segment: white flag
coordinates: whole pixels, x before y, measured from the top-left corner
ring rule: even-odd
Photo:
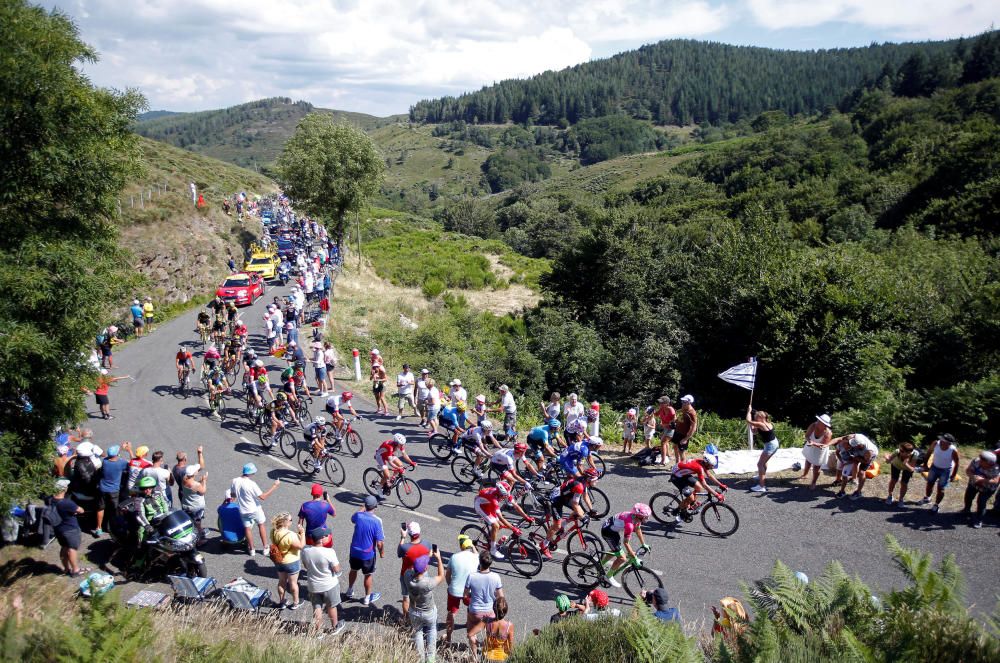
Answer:
[[[751,358],[749,362],[740,364],[729,369],[719,374],[718,377],[727,382],[749,390],[753,390],[755,385],[757,362],[755,358]]]

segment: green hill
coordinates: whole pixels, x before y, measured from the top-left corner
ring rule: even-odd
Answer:
[[[329,113],[340,120],[354,124],[366,130],[394,122],[402,116],[379,118],[361,113],[318,108],[305,101],[292,102],[289,98],[276,97],[247,103],[227,108],[190,113],[173,113],[151,117],[147,114],[136,126],[136,132],[146,137],[249,168],[264,166],[273,162],[297,124],[307,113],[314,112]]]
[[[838,104],[844,96],[867,80],[875,80],[887,72],[894,72],[915,53],[925,53],[937,69],[949,69],[955,51],[968,45],[963,40],[873,45],[868,47],[807,51],[790,51],[679,39],[664,41],[610,57],[521,80],[507,80],[462,96],[420,101],[410,109],[411,121],[437,123],[461,120],[472,123],[530,123],[551,125],[619,113],[664,124],[717,123],[732,122],[769,110],[782,110],[790,114],[819,112]]]

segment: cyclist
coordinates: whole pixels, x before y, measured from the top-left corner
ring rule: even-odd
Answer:
[[[287,395],[283,392],[279,392],[274,400],[264,406],[264,409],[270,419],[271,429],[271,434],[270,438],[272,441],[279,428],[283,428],[285,424],[280,417],[289,415],[295,424],[299,424],[294,408],[290,407]]]
[[[494,448],[501,448],[500,443],[496,439],[493,433],[493,424],[489,420],[485,420],[478,426],[470,427],[459,436],[459,440],[455,443],[452,450],[456,453],[460,450],[463,445],[471,447],[475,450],[475,455],[474,464],[477,466],[486,458],[490,455],[490,451],[485,448],[484,440],[490,440]]]
[[[326,410],[331,416],[332,422],[339,434],[342,433],[345,420],[340,407],[346,407],[355,418],[359,416],[352,404],[353,393],[349,391],[345,391],[338,395],[336,394],[329,397],[326,402]]]
[[[184,346],[180,346],[175,356],[175,364],[177,371],[178,383],[180,384],[184,378],[185,372],[190,373],[193,369],[194,366],[192,353]]]
[[[233,337],[226,341],[224,350],[225,354],[225,359],[224,364],[227,368],[227,370],[232,370],[241,359],[242,349],[239,339],[237,337]]]
[[[238,318],[238,310],[236,305],[234,301],[228,301],[225,306],[225,310],[227,321],[230,327],[230,328],[234,327],[236,322]]]
[[[221,316],[225,308],[225,302],[218,294],[214,299],[210,301],[207,307],[211,309],[217,319]]]
[[[304,427],[303,432],[305,441],[311,445],[311,451],[314,461],[314,473],[318,473],[321,468],[321,456],[324,450],[327,446],[326,427],[326,419],[322,416],[316,416],[314,421]]]
[[[532,428],[526,437],[526,441],[530,449],[530,453],[529,457],[537,467],[539,471],[544,470],[545,464],[545,455],[555,458],[557,454],[549,440],[556,440],[561,425],[559,419],[551,418],[545,424]]]
[[[517,442],[512,449],[497,449],[490,458],[490,467],[497,474],[498,478],[512,484],[519,482],[523,483],[528,491],[532,490],[531,483],[516,471],[516,460],[524,457],[528,445],[522,442]],[[525,467],[536,477],[538,476],[531,463],[525,463]]]
[[[389,493],[389,481],[394,471],[403,469],[403,462],[395,455],[398,450],[400,455],[410,465],[411,469],[416,467],[416,463],[409,457],[405,449],[406,437],[397,432],[393,437],[383,442],[378,448],[375,455],[376,467],[382,472],[382,483],[383,495],[380,499]]]
[[[248,329],[245,323],[239,318],[233,332],[235,338],[239,339],[240,345],[244,347],[247,345]]]
[[[211,321],[211,317],[207,309],[203,309],[198,313],[197,320],[197,326],[199,335],[207,335]]]
[[[221,367],[216,364],[211,367],[207,374],[208,400],[210,407],[210,414],[214,416],[218,416],[217,408],[219,404],[214,397],[229,391],[228,383],[226,382],[224,373]]]
[[[250,375],[254,372],[255,363],[257,360],[257,356],[256,351],[252,348],[246,348],[243,350],[242,357],[243,369],[246,376],[254,377]],[[249,381],[247,377],[245,377],[244,381]]]
[[[203,378],[210,370],[215,368],[221,358],[221,356],[218,350],[214,344],[210,344],[203,354],[202,375]]]
[[[295,370],[294,366],[287,366],[280,375],[280,378],[282,383],[281,390],[285,394],[293,408],[298,404],[298,398],[296,384],[294,378]]]
[[[650,507],[643,503],[635,503],[631,510],[619,513],[606,519],[602,524],[601,533],[602,537],[616,557],[608,572],[608,581],[613,587],[620,588],[621,584],[614,576],[617,570],[626,563],[627,559],[636,557],[636,553],[630,545],[631,534],[636,533],[642,547],[648,551],[651,547],[646,543],[642,529],[642,525],[648,520],[651,514]]]
[[[253,395],[256,405],[259,407],[263,406],[262,393],[266,393],[272,396],[268,376],[268,372],[264,365],[263,360],[255,359],[247,365],[246,374],[249,378],[247,385],[249,392]]]
[[[567,447],[561,451],[557,458],[561,467],[568,475],[575,476],[580,476],[582,463],[586,461],[590,468],[596,470],[593,460],[590,456],[592,452],[596,452],[603,444],[602,438],[596,436],[585,440],[580,440],[568,443]]]
[[[551,553],[557,550],[556,535],[562,528],[564,522],[563,509],[569,507],[573,521],[577,522],[587,514],[596,517],[587,488],[594,485],[599,477],[599,473],[591,468],[583,472],[582,477],[570,477],[559,486],[553,488],[549,495],[549,500],[545,502],[546,514],[549,524],[546,534],[546,541],[543,545],[541,551],[547,558],[551,558]]]
[[[711,490],[708,485],[708,480],[712,481],[724,491],[728,489],[726,485],[720,482],[712,470],[718,466],[718,458],[714,445],[709,445],[702,457],[677,463],[671,471],[670,481],[680,492],[684,499],[681,502],[676,522],[682,522],[684,513],[698,506],[696,499],[696,492],[710,492],[720,500],[724,500],[721,492],[717,493]]]
[[[438,423],[445,428],[452,432],[452,441],[454,446],[457,446],[459,437],[465,430],[467,426],[466,415],[466,405],[464,401],[458,401],[456,405],[442,408],[438,418]]]
[[[511,499],[510,486],[507,482],[500,480],[493,486],[489,486],[481,488],[474,500],[474,510],[489,528],[490,546],[490,553],[495,558],[503,560],[503,556],[496,547],[500,528],[503,527],[511,530],[519,536],[520,530],[510,523],[500,512],[501,504],[508,503],[526,520],[531,520],[519,505]]]
[[[212,339],[216,345],[221,346],[225,342],[226,330],[226,324],[222,317],[217,317],[212,326]]]

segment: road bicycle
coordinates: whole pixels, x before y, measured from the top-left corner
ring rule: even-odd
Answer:
[[[569,553],[577,552],[598,553],[604,550],[606,546],[601,538],[587,529],[590,522],[590,517],[586,515],[583,519],[567,518],[570,522],[569,528],[565,524],[556,532],[552,543],[557,544],[549,547],[550,552],[555,552],[560,542],[566,539],[566,548]],[[533,523],[529,523],[521,519],[516,523],[519,528],[527,531],[527,535],[539,549],[548,544],[547,533],[548,525],[552,523],[549,517],[535,519]]]
[[[210,328],[206,325],[198,324],[198,330],[200,342],[200,346],[201,351],[204,351],[208,343],[210,336]]]
[[[497,549],[513,567],[520,574],[525,577],[534,577],[541,571],[543,560],[542,553],[536,544],[519,529],[515,528],[510,535],[501,535],[497,542]],[[491,551],[491,544],[488,530],[484,526],[476,524],[469,524],[462,528],[461,534],[468,536],[472,541],[478,551]]]
[[[517,493],[520,505],[527,514],[533,517],[543,517],[547,512],[547,506],[551,500],[550,495],[553,488],[561,485],[562,481],[557,482],[550,479],[551,475],[543,473],[543,481],[536,483],[533,478],[528,478],[533,486],[533,491],[525,491],[523,486],[515,487],[512,492]],[[596,486],[588,486],[585,491],[590,500],[594,518],[604,518],[610,511],[610,501],[606,493]]]
[[[210,413],[213,413],[219,417],[220,421],[225,421],[228,417],[226,402],[227,390],[223,388],[215,391],[209,395],[209,407]]]
[[[404,476],[406,470],[401,468],[394,468],[387,488],[383,489],[382,484],[382,472],[378,468],[370,467],[363,473],[363,483],[367,492],[376,497],[383,498],[394,490],[399,501],[402,505],[410,509],[417,509],[422,501],[422,492],[418,484],[413,480]]]
[[[488,457],[477,464],[471,460],[462,455],[456,455],[452,461],[451,466],[452,473],[456,480],[463,485],[467,486],[471,486],[484,479],[494,480],[496,478]]]
[[[643,592],[662,588],[663,584],[659,574],[643,565],[642,558],[648,550],[645,546],[639,548],[635,556],[612,573],[610,568],[617,557],[617,552],[608,550],[595,553],[583,552],[574,552],[569,554],[562,564],[564,576],[570,583],[579,589],[589,591],[600,585],[606,587],[612,586],[609,579],[619,575],[621,584],[630,597],[642,596]]]
[[[191,370],[189,366],[184,366],[181,371],[181,376],[178,381],[178,387],[177,392],[182,396],[186,398],[190,389],[190,376]]]
[[[353,429],[353,424],[362,417],[354,417],[344,421],[342,430],[338,429],[331,420],[325,424],[327,439],[330,440],[329,445],[333,447],[334,451],[340,452],[345,448],[354,457],[359,457],[363,451],[363,441],[360,434]]]
[[[258,416],[257,425],[258,437],[264,449],[270,451],[277,441],[279,444],[279,448],[290,449],[294,450],[290,453],[283,451],[284,456],[291,458],[294,456],[295,443],[292,434],[287,428],[293,425],[290,420],[287,412],[283,410],[278,413],[279,425],[278,429],[272,436],[271,427],[272,423],[271,416],[266,410],[262,410]],[[289,435],[289,439],[284,441],[282,446],[282,435]]]
[[[691,509],[681,509],[682,498],[676,494],[669,492],[660,492],[653,495],[650,501],[650,508],[654,519],[661,523],[672,527],[676,526],[678,517],[684,522],[690,523],[700,513],[701,521],[706,530],[719,537],[727,537],[736,532],[739,527],[739,516],[733,507],[726,503],[719,500],[714,494],[706,492],[700,492],[695,495],[708,498]]]
[[[346,471],[339,459],[334,456],[334,449],[328,445],[324,445],[317,456],[314,452],[314,446],[310,444],[299,449],[297,458],[299,466],[308,477],[319,473],[320,469],[324,469],[327,479],[335,486],[342,486],[346,479]]]

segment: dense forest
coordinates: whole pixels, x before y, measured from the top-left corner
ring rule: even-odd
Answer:
[[[574,124],[585,119],[619,113],[661,124],[681,125],[731,122],[769,110],[781,110],[790,115],[820,112],[838,104],[852,89],[897,69],[913,55],[923,54],[928,70],[945,72],[951,68],[955,51],[964,52],[968,47],[966,40],[874,45],[868,47],[809,51],[789,51],[686,40],[667,40],[602,60],[585,63],[556,72],[546,72],[525,80],[507,80],[462,96],[420,101],[410,109],[411,121],[437,123],[461,120],[471,123]]]

